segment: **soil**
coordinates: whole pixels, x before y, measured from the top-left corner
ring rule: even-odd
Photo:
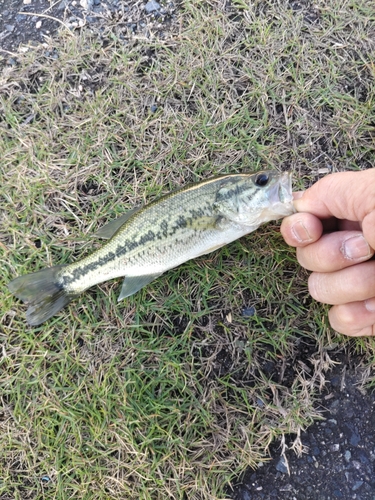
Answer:
[[[100,31],[109,25],[118,25],[121,37],[131,34],[141,37],[148,37],[151,29],[153,34],[162,38],[165,31],[170,31],[178,24],[176,15],[178,2],[162,1],[156,1],[112,0],[59,0],[55,1],[43,0],[0,0],[0,56],[9,56],[6,61],[9,64],[14,64],[14,59],[19,46],[31,46],[45,42],[48,37],[53,35],[59,27],[73,31],[94,25]],[[88,11],[82,5],[92,6]]]
[[[361,382],[363,375],[360,369],[361,361],[359,356],[339,351],[329,354],[337,363],[333,369],[325,375],[326,379],[325,389],[320,396],[319,408],[324,418],[312,425],[300,436],[304,451],[299,457],[292,448],[296,436],[289,436],[283,443],[275,442],[270,449],[271,459],[254,470],[248,470],[227,494],[234,500],[264,500],[268,499],[289,500],[329,500],[340,499],[375,500],[375,406],[373,393],[363,389]],[[120,17],[126,29],[134,32],[146,34],[151,24],[163,37],[163,30],[173,29],[178,7],[176,2],[139,2],[111,0],[93,0],[91,11],[85,11],[79,1],[63,0],[51,3],[47,0],[31,0],[29,4],[22,0],[0,0],[0,54],[3,58],[2,64],[16,64],[18,46],[39,44],[54,34],[63,21],[67,27],[74,30],[91,23],[101,25]],[[34,13],[29,15],[20,12]],[[148,11],[144,8],[147,3]]]
[[[350,500],[375,500],[375,406],[372,394],[361,387],[362,372],[358,367],[361,363],[361,357],[337,353],[333,358],[338,363],[332,371],[326,375],[326,387],[320,396],[320,409],[324,418],[310,426],[300,437],[304,450],[300,457],[291,449],[295,436],[290,436],[285,443],[288,449],[283,453],[281,442],[273,444],[270,449],[271,460],[254,471],[249,469],[230,493],[233,500],[333,500],[337,499]]]

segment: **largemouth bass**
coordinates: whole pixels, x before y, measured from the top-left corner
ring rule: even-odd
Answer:
[[[294,213],[292,198],[291,174],[266,171],[254,174],[236,174],[220,176],[187,186],[163,197],[141,208],[132,210],[106,225],[96,235],[109,240],[106,244],[88,256],[71,264],[55,266],[30,274],[18,277],[9,283],[9,290],[17,297],[28,304],[26,318],[29,324],[35,326],[41,324],[54,315],[78,295],[92,286],[114,278],[125,277],[118,301],[133,294],[168,270],[196,257],[209,253],[253,231],[263,223]]]

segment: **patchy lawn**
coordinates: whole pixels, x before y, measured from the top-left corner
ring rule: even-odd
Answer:
[[[299,454],[303,451],[302,432],[323,414],[317,399],[341,351],[363,353],[360,383],[369,385],[373,381],[374,339],[347,340],[329,329],[324,307],[310,299],[306,285],[307,273],[297,265],[293,250],[285,245],[274,223],[222,249],[170,271],[129,299],[117,304],[119,282],[109,282],[90,290],[41,327],[29,328],[24,321],[25,308],[8,293],[7,284],[14,276],[79,258],[101,243],[92,236],[101,225],[123,212],[181,186],[219,173],[253,171],[265,168],[293,171],[296,190],[307,186],[328,172],[369,168],[375,164],[374,131],[374,5],[365,1],[343,3],[332,0],[313,6],[307,2],[234,2],[226,8],[223,2],[182,2],[165,31],[140,35],[115,18],[75,33],[64,30],[38,47],[15,56],[5,54],[0,83],[1,229],[0,238],[1,274],[0,356],[0,492],[3,499],[69,498],[82,499],[223,499],[232,494],[229,488],[246,469],[264,462],[275,439],[280,438]],[[245,489],[236,493],[246,500]]]

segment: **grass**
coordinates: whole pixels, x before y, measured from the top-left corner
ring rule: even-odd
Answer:
[[[324,383],[324,373],[331,365],[330,348],[350,343],[329,329],[324,308],[309,298],[306,286],[307,275],[296,263],[293,250],[286,247],[273,223],[229,246],[172,270],[132,297],[118,304],[119,282],[110,282],[94,288],[40,328],[28,328],[24,319],[25,308],[9,295],[6,285],[15,276],[86,255],[98,243],[91,237],[99,226],[129,208],[151,200],[179,186],[216,174],[270,168],[294,171],[295,188],[306,187],[328,171],[362,169],[375,165],[373,137],[374,107],[373,27],[375,7],[365,1],[329,1],[315,10],[280,2],[235,2],[227,12],[216,3],[186,2],[181,8],[180,19],[165,38],[120,38],[118,26],[108,26],[103,33],[64,34],[42,46],[19,56],[19,66],[3,68],[0,83],[1,230],[0,391],[0,495],[2,499],[169,499],[210,500],[228,498],[227,487],[248,466],[254,466],[267,458],[268,445],[276,438],[295,432],[294,448],[301,453],[300,431],[319,416],[313,405],[318,390]],[[372,339],[356,339],[349,347],[368,353],[367,363],[374,363],[374,343]],[[257,315],[245,318],[242,308],[254,305]]]

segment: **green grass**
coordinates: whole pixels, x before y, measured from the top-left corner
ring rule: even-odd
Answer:
[[[324,308],[309,298],[306,285],[307,273],[297,266],[293,250],[286,247],[274,223],[214,253],[189,262],[169,272],[132,297],[118,304],[119,282],[106,283],[89,291],[52,319],[38,328],[28,328],[24,319],[25,307],[11,297],[5,285],[15,276],[86,255],[98,242],[91,237],[97,228],[126,209],[150,201],[172,189],[217,173],[249,171],[267,168],[293,171],[296,189],[310,184],[327,171],[360,169],[375,165],[373,137],[374,103],[373,26],[375,7],[365,1],[341,2],[330,0],[318,13],[317,23],[310,22],[306,11],[294,11],[286,3],[234,2],[230,13],[202,2],[185,2],[180,24],[165,39],[131,40],[124,44],[113,29],[103,35],[84,33],[49,41],[48,51],[57,50],[58,60],[46,55],[46,47],[40,47],[19,57],[19,66],[3,69],[0,82],[1,231],[0,390],[0,498],[5,499],[167,499],[211,500],[227,498],[226,486],[248,467],[265,460],[271,440],[291,432],[295,433],[294,449],[301,452],[300,432],[318,416],[313,404],[331,363],[329,353],[333,344],[368,352],[368,364],[374,361],[374,342],[370,339],[347,340],[330,331]],[[247,318],[242,315],[243,306],[255,306],[257,315]]]

